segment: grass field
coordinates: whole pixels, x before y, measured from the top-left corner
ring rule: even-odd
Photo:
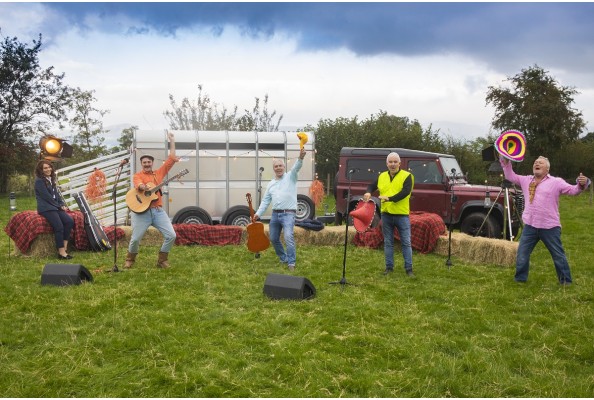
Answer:
[[[270,248],[258,260],[243,246],[208,247],[196,246],[174,247],[170,257],[173,268],[164,271],[154,267],[158,247],[142,248],[136,268],[117,273],[102,272],[113,266],[113,253],[76,252],[74,260],[92,270],[94,283],[68,287],[40,286],[42,266],[59,260],[8,256],[8,237],[2,232],[0,279],[0,393],[5,397],[591,397],[594,392],[594,271],[592,206],[588,194],[561,200],[563,239],[575,282],[570,286],[558,286],[550,255],[540,243],[533,254],[531,272],[527,285],[513,282],[513,268],[468,264],[455,257],[449,270],[442,256],[413,253],[416,279],[409,279],[401,269],[384,278],[382,251],[348,247],[346,278],[352,285],[329,285],[342,277],[343,247],[317,247],[298,244],[296,275],[308,277],[317,289],[316,297],[308,301],[270,300],[261,293],[268,272],[285,273]],[[4,228],[9,220],[8,199],[3,196],[0,222]],[[34,200],[18,198],[19,211],[34,207]]]

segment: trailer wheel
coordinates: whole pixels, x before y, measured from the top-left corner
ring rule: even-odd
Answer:
[[[460,229],[462,233],[465,233],[471,236],[478,236],[492,238],[502,238],[502,233],[501,227],[500,225],[493,215],[490,215],[483,225],[486,214],[479,212],[474,212],[464,218],[461,224]],[[477,234],[478,230],[483,224],[481,231]]]
[[[224,225],[247,226],[251,221],[251,216],[249,208],[246,206],[236,206],[229,209],[225,214],[222,219]]]
[[[208,213],[204,210],[198,207],[188,207],[179,211],[173,219],[173,223],[190,224],[201,224],[212,225],[212,220]]]
[[[297,203],[296,218],[295,216],[296,221],[302,221],[306,219],[313,219],[315,216],[315,206],[312,200],[308,196],[297,194]]]

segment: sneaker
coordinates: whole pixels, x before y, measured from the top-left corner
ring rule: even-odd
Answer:
[[[416,277],[415,276],[412,270],[407,270],[406,273],[406,275],[412,278]]]
[[[388,274],[393,272],[393,269],[386,268],[383,273],[383,275],[388,275]]]
[[[291,272],[295,270],[295,265],[291,264],[289,264],[288,267],[289,271],[291,271]]]

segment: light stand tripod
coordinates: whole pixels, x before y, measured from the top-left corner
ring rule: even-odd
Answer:
[[[453,264],[451,260],[451,236],[453,228],[453,216],[454,206],[457,201],[457,197],[455,194],[453,189],[454,183],[452,183],[450,187],[451,192],[450,197],[450,210],[449,223],[448,232],[449,230],[448,239],[448,257],[446,261],[446,265],[449,269]],[[455,178],[455,174],[456,172],[454,167],[452,170],[452,178],[456,179]]]
[[[117,245],[117,214],[116,199],[117,201],[116,191],[120,176],[124,166],[129,160],[127,158],[122,160],[119,166],[116,174],[115,181],[112,190],[113,211],[114,217],[114,264],[110,272],[119,272],[119,269],[117,265],[118,248]]]
[[[348,171],[349,183],[347,192],[346,205],[346,219],[345,217],[346,225],[345,232],[344,245],[343,264],[342,277],[340,281],[331,282],[328,284],[340,284],[344,290],[344,286],[351,283],[347,282],[346,277],[346,263],[348,240],[348,236],[349,218],[350,212],[349,208],[351,187],[352,175],[357,169],[352,169]]]
[[[483,227],[488,219],[491,213],[496,205],[499,198],[504,193],[504,202],[503,225],[503,235],[505,239],[508,228],[509,232],[510,241],[513,241],[514,239],[512,228],[511,210],[510,201],[509,189],[511,186],[511,182],[505,178],[502,182],[500,190],[492,204],[483,221],[481,225],[475,234],[475,237],[481,232]]]

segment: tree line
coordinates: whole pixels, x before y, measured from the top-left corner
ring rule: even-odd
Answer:
[[[322,179],[336,174],[341,147],[396,147],[450,154],[454,155],[472,183],[497,183],[502,177],[488,173],[489,163],[482,160],[481,150],[492,145],[500,133],[509,129],[520,130],[527,138],[526,161],[516,164],[516,172],[531,174],[533,160],[540,155],[546,155],[551,162],[551,173],[570,180],[580,172],[593,177],[594,161],[594,132],[581,137],[586,125],[581,112],[573,108],[574,96],[579,93],[575,88],[562,86],[541,67],[534,65],[507,79],[502,86],[487,87],[485,102],[494,106],[495,112],[491,124],[493,133],[471,140],[445,135],[429,126],[424,127],[416,120],[390,114],[382,110],[364,119],[357,117],[340,117],[333,120],[321,119],[314,125],[303,126],[302,130],[313,131],[316,136],[316,170]],[[119,146],[109,147],[105,144],[105,134],[102,119],[109,111],[96,108],[95,91],[68,87],[63,82],[65,74],[56,72],[53,67],[43,68],[39,63],[39,54],[42,49],[42,35],[30,45],[19,42],[17,38],[4,38],[0,47],[0,193],[7,193],[9,176],[16,174],[31,174],[38,157],[38,139],[53,129],[63,129],[68,125],[72,133],[73,157],[64,161],[66,165],[97,158],[129,147],[137,126],[123,129],[118,140]],[[283,115],[269,109],[267,94],[261,99],[256,96],[254,106],[240,113],[237,106],[228,108],[213,101],[199,83],[197,99],[184,98],[179,102],[170,94],[170,109],[163,112],[171,130],[278,131]]]

